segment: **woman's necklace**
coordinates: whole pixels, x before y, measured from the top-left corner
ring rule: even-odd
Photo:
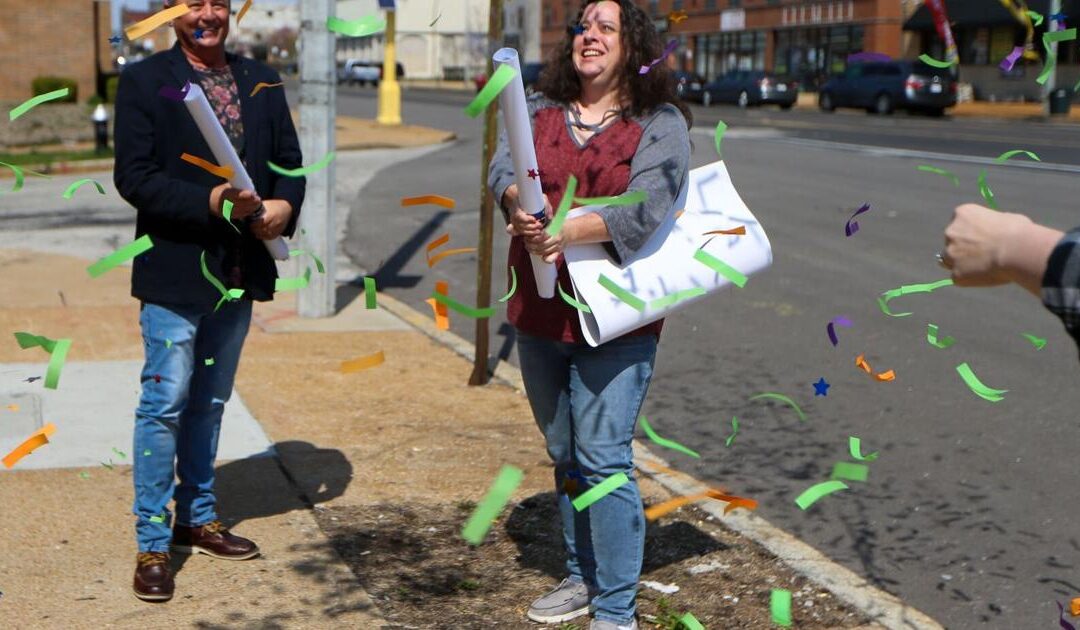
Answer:
[[[572,104],[570,110],[573,120],[571,124],[575,127],[594,134],[602,130],[612,116],[621,115],[623,108],[613,108],[606,110],[598,123],[592,124],[583,122],[581,118],[581,113],[579,108],[576,104]]]

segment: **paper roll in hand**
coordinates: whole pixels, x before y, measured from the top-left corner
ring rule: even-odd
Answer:
[[[220,124],[202,89],[199,85],[191,83],[183,101],[220,166],[232,168],[233,175],[230,182],[235,188],[254,191],[255,187],[243,164]],[[285,240],[279,237],[268,241],[263,241],[271,256],[277,260],[289,260],[289,250]]]
[[[512,48],[502,48],[492,56],[496,68],[505,65],[511,66],[516,72],[514,79],[503,89],[499,96],[510,150],[521,207],[545,223],[543,194],[539,177],[529,177],[527,173],[539,171],[523,83],[521,79],[518,52]],[[555,265],[544,262],[540,256],[530,255],[538,294],[542,298],[554,298],[557,272]]]

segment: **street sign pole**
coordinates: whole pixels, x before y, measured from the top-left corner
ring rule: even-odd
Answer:
[[[1048,47],[1048,63],[1051,58],[1055,62],[1052,70],[1047,80],[1042,87],[1042,93],[1044,116],[1049,117],[1051,112],[1051,96],[1056,86],[1058,46],[1058,42],[1051,42]],[[1054,32],[1058,30],[1059,22],[1049,17],[1061,13],[1061,0],[1051,0],[1048,15],[1046,16],[1047,28],[1047,32]]]

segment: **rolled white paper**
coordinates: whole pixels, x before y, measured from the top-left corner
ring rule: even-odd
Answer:
[[[520,76],[521,72],[517,50],[510,48],[502,48],[493,55],[495,66],[509,65],[516,71],[515,77],[500,93],[500,104],[503,114],[521,207],[528,213],[543,219],[544,201],[540,177],[528,177],[529,171],[539,172],[523,83]],[[530,255],[538,294],[542,298],[554,298],[557,270],[555,265],[544,262],[540,256]]]
[[[234,188],[254,191],[255,187],[233,146],[221,126],[203,91],[199,85],[191,83],[184,99],[184,103],[191,115],[219,165],[231,168],[234,174],[230,182]],[[262,241],[271,255],[276,260],[289,260],[289,249],[284,239],[278,237],[272,240]]]

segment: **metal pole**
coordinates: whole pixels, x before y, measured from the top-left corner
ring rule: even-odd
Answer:
[[[496,146],[498,126],[497,115],[499,103],[496,99],[486,110],[484,122],[485,129],[481,170],[481,203],[478,244],[477,294],[476,302],[478,307],[488,307],[491,301],[494,213],[494,198],[487,184],[487,171]],[[488,359],[489,351],[489,321],[485,318],[478,318],[476,322],[474,367],[468,385],[483,385],[489,381]],[[490,0],[487,65],[487,77],[493,74],[492,52],[503,39],[503,0]]]
[[[301,0],[300,101],[300,141],[305,163],[317,162],[335,148],[336,88],[336,69],[334,61],[334,36],[326,27],[327,19],[335,14],[335,0]],[[308,287],[298,293],[298,313],[301,317],[312,318],[330,317],[336,311],[336,268],[337,226],[334,194],[335,166],[332,161],[327,168],[307,176],[306,197],[300,223],[304,230],[300,237],[301,247],[318,255],[326,266],[326,274],[313,273]]]
[[[386,21],[383,72],[378,91],[378,109],[377,122],[382,125],[401,125],[401,91],[396,75],[396,11],[392,9],[386,11]]]
[[[1044,116],[1049,117],[1051,105],[1051,95],[1056,86],[1058,46],[1058,42],[1050,42],[1048,51],[1049,59],[1053,60],[1054,64],[1053,68],[1047,80],[1042,87],[1042,92]],[[1046,17],[1047,27],[1047,32],[1054,32],[1058,30],[1058,21],[1050,19],[1050,16],[1055,15],[1061,12],[1061,0],[1051,0],[1049,12]]]

